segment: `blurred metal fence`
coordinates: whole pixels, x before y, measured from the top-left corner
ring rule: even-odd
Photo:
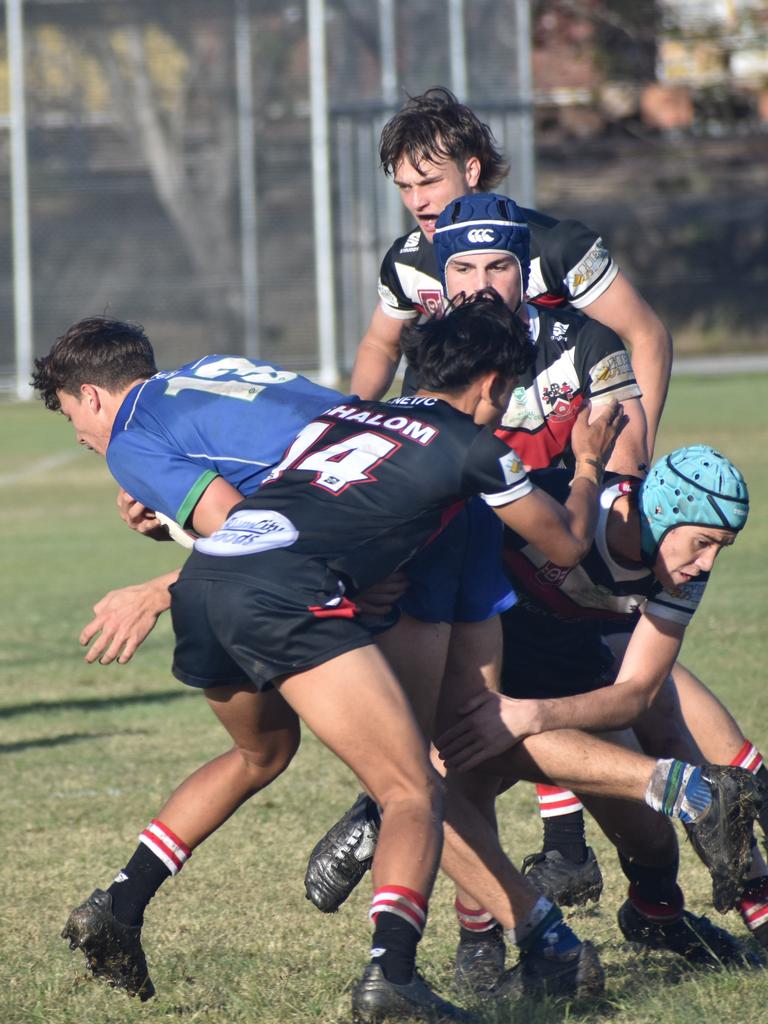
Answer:
[[[524,203],[533,201],[527,0],[218,0],[23,0],[24,70],[34,353],[42,352],[75,319],[98,312],[143,322],[155,344],[160,365],[171,366],[209,351],[243,352],[311,372],[318,369],[312,155],[317,124],[311,120],[309,18],[313,5],[324,17],[337,370],[345,373],[375,304],[378,264],[390,242],[407,227],[395,190],[378,169],[377,144],[380,127],[406,96],[438,84],[453,87],[491,126],[513,165],[506,188]],[[15,376],[8,39],[2,34],[0,52],[0,383],[12,388]]]

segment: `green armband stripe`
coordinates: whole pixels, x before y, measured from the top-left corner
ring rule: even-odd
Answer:
[[[187,527],[187,521],[191,516],[196,505],[204,492],[210,484],[219,474],[211,470],[207,470],[201,475],[187,494],[176,515],[177,522],[183,527]]]

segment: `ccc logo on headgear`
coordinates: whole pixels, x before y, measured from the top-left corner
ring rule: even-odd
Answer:
[[[495,234],[493,230],[486,228],[476,228],[468,231],[467,238],[473,244],[491,243],[495,241]]]

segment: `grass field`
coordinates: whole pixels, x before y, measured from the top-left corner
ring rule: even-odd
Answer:
[[[86,666],[76,639],[95,601],[111,588],[166,571],[178,561],[176,545],[154,545],[126,531],[113,512],[114,489],[101,459],[73,448],[69,425],[37,404],[0,406],[0,473],[3,558],[0,579],[0,752],[4,789],[0,867],[0,1022],[58,1024],[185,1021],[206,1024],[276,1024],[348,1020],[349,989],[366,959],[368,886],[362,885],[338,915],[326,919],[305,902],[302,881],[306,857],[316,839],[347,805],[357,790],[347,770],[307,734],[292,768],[199,849],[180,876],[164,886],[149,908],[143,940],[159,995],[144,1006],[83,977],[82,956],[71,954],[58,935],[68,911],[97,885],[105,887],[135,847],[136,837],[171,789],[193,768],[226,748],[226,738],[199,696],[188,692],[170,676],[170,623],[161,623],[129,666]],[[659,450],[702,439],[721,447],[741,466],[750,484],[753,511],[745,533],[724,557],[686,643],[684,660],[726,700],[755,744],[768,753],[768,706],[764,700],[768,556],[768,425],[762,393],[768,378],[674,379]],[[570,917],[578,933],[598,944],[607,969],[606,997],[588,1007],[546,1002],[522,1004],[499,1020],[530,1024],[576,1020],[640,1024],[655,1022],[754,1024],[768,1020],[768,973],[697,973],[669,954],[640,954],[622,941],[614,919],[626,888],[609,847],[592,825],[592,837],[607,883],[600,907]],[[456,934],[450,886],[440,879],[421,951],[422,969],[441,991],[449,995]],[[507,848],[516,860],[539,846],[532,788],[520,786],[500,801],[500,819]],[[709,876],[684,847],[681,874],[690,910],[707,912]],[[742,923],[732,914],[720,921],[742,934]]]

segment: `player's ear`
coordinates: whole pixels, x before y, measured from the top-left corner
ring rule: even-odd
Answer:
[[[98,388],[90,384],[82,384],[80,387],[80,395],[81,401],[85,400],[93,412],[98,412],[101,407],[101,397]]]
[[[476,188],[480,179],[482,168],[481,162],[477,156],[472,156],[467,158],[464,164],[464,175],[466,183],[469,188]]]
[[[508,402],[509,392],[512,385],[510,378],[496,371],[494,371],[488,375],[488,400],[494,408],[505,410]]]

